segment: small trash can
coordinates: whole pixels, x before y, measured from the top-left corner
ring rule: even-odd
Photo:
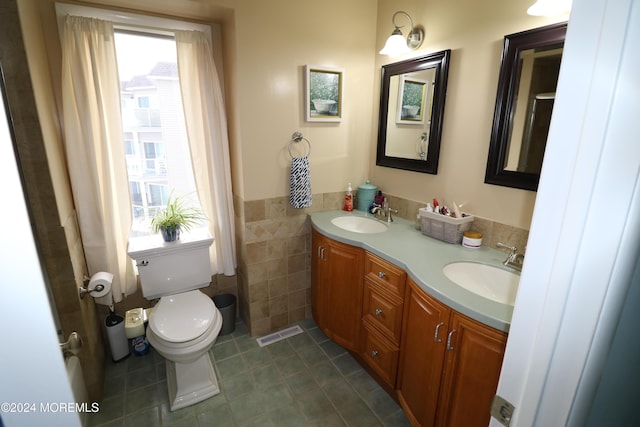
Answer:
[[[129,356],[130,353],[129,344],[125,334],[125,326],[124,317],[117,315],[114,311],[110,311],[110,314],[105,319],[105,324],[113,362],[118,362]]]
[[[236,296],[232,294],[221,294],[213,297],[213,302],[220,312],[222,316],[223,322],[220,335],[224,335],[232,333],[235,329],[236,301]]]

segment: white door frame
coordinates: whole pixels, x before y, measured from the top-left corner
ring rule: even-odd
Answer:
[[[0,211],[0,222],[2,229],[3,242],[0,246],[0,275],[2,294],[0,298],[0,323],[1,327],[0,364],[0,416],[5,427],[33,426],[80,427],[80,419],[76,408],[72,406],[74,400],[58,341],[58,337],[26,204],[13,146],[12,139],[4,106],[4,94],[0,92],[0,165],[3,187],[3,207]]]

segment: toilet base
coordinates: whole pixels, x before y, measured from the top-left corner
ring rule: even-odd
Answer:
[[[182,363],[166,360],[167,383],[169,395],[170,411],[174,411],[195,404],[220,393],[220,390],[213,366],[208,352],[205,352],[202,356],[195,361],[190,363]]]

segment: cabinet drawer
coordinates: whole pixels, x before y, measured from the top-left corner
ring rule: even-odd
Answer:
[[[398,296],[385,292],[380,289],[378,285],[366,280],[365,287],[363,312],[366,319],[375,326],[397,345],[400,341],[402,323],[403,301]]]
[[[365,259],[365,277],[381,285],[390,291],[396,294],[402,298],[404,294],[404,290],[406,273],[402,270],[390,263],[374,255],[367,252]]]
[[[384,337],[374,329],[368,325],[366,319],[363,323],[363,343],[361,355],[372,369],[377,372],[386,383],[395,388],[397,370],[399,353],[399,348]]]

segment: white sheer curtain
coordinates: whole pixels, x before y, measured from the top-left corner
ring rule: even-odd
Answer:
[[[175,30],[175,36],[177,48],[178,65],[186,125],[198,196],[204,210],[211,222],[215,239],[211,253],[212,271],[219,274],[235,275],[236,260],[234,220],[228,138],[225,109],[218,77],[208,39],[202,32]]]
[[[112,23],[90,18],[66,16],[63,34],[62,86],[65,147],[71,183],[87,265],[90,275],[104,270],[114,275],[112,290],[114,302],[121,302],[123,294],[128,295],[135,292],[136,284],[132,264],[127,255],[127,244],[131,223],[131,213],[121,120],[119,84]],[[97,302],[108,303],[104,299]]]

